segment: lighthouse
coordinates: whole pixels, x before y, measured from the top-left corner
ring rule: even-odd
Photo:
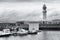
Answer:
[[[44,3],[43,8],[43,21],[46,21],[47,15],[46,16],[47,10],[46,11],[47,8],[45,4]]]

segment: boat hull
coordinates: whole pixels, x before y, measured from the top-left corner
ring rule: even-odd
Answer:
[[[12,34],[3,34],[5,35],[0,35],[0,37],[8,37]]]
[[[14,33],[13,36],[24,36],[28,34],[29,33]]]
[[[37,32],[28,32],[28,34],[37,34]]]
[[[22,33],[24,34],[18,33],[16,34],[19,36],[24,36],[28,34],[29,33]]]

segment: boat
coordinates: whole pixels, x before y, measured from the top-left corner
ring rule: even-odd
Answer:
[[[34,30],[30,31],[29,30],[28,34],[37,34],[38,31]]]
[[[28,31],[23,29],[20,29],[17,33],[17,35],[24,36],[22,35],[27,35],[28,33]]]
[[[11,35],[10,30],[8,29],[3,29],[3,31],[0,31],[0,37],[6,37]]]
[[[16,28],[13,32],[12,30],[11,32],[13,36],[17,36],[17,33]]]

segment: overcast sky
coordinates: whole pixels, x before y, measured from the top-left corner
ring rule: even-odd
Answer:
[[[0,2],[32,2],[37,1],[41,1],[44,2],[42,1],[49,2],[56,1],[60,1],[60,0],[0,0]]]
[[[42,15],[43,17],[42,12],[43,11],[42,7],[44,3],[44,1],[46,2],[45,3],[47,7],[47,19],[49,20],[56,19],[60,19],[60,2],[59,4],[60,1],[58,0],[46,0],[46,1],[44,0],[0,0],[0,22],[7,22],[12,21],[10,22],[15,21],[26,20],[30,21],[28,20],[33,21],[38,21],[42,20]]]

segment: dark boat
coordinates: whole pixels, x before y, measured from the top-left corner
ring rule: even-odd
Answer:
[[[34,30],[30,31],[29,30],[28,34],[37,34],[38,31]]]

